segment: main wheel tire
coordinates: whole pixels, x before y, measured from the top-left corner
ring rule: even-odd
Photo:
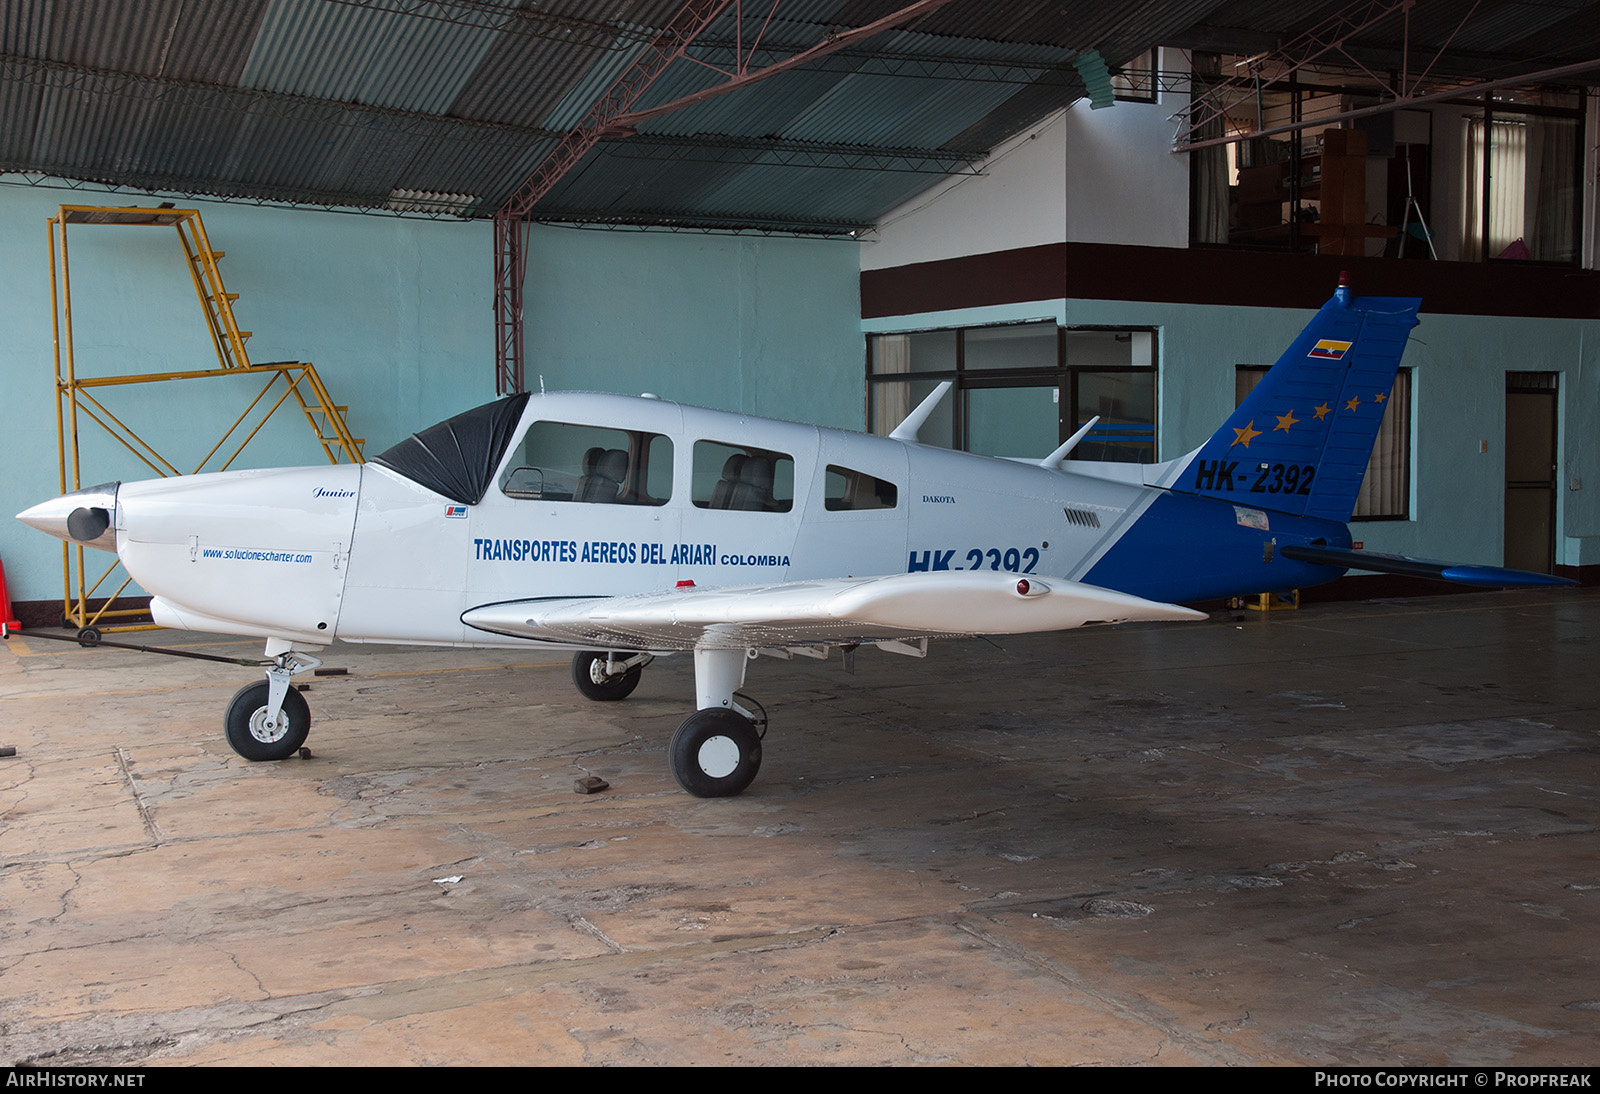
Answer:
[[[308,704],[300,692],[292,688],[285,694],[278,726],[272,734],[265,730],[269,684],[265,679],[242,687],[233,697],[225,714],[225,729],[228,742],[238,755],[252,761],[269,761],[287,759],[300,749],[309,732],[310,717]]]
[[[582,651],[574,656],[572,664],[572,678],[578,690],[585,698],[595,701],[618,701],[626,698],[635,690],[641,678],[643,665],[636,666],[619,675],[613,675],[606,672],[608,653],[593,651]]]
[[[761,739],[748,719],[734,711],[722,708],[708,708],[698,711],[685,720],[675,732],[669,745],[669,760],[673,774],[683,789],[696,796],[708,798],[737,795],[750,785],[759,770],[762,758]]]

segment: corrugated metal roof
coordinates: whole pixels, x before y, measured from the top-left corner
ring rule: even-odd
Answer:
[[[491,215],[637,59],[682,0],[0,0],[0,169],[228,197]],[[637,139],[605,139],[536,207],[534,215],[819,230],[866,223],[931,182],[1072,101],[1083,89],[1071,60],[1083,49],[1096,48],[1116,67],[1157,44],[1179,41],[1252,50],[1294,36],[1345,7],[1346,0],[1025,0],[956,0],[927,15],[773,78],[640,123]],[[1463,4],[1419,3],[1412,9],[1413,49],[1454,39],[1441,67],[1466,73],[1524,71],[1593,56],[1600,41],[1600,6],[1581,0],[1482,0],[1459,28]],[[779,0],[759,50],[750,50],[769,5],[725,10],[690,55],[709,64],[731,64],[736,41],[755,68],[896,10],[905,0]],[[637,105],[667,102],[718,85],[718,73],[685,59],[668,68]],[[1391,52],[1399,46],[1400,19],[1356,35],[1353,47]]]
[[[601,47],[590,42],[561,42],[532,36],[510,34],[502,35],[464,86],[447,113],[462,118],[506,120],[529,125],[548,117],[555,105],[570,94],[574,85],[582,81],[594,66],[604,64],[612,52],[632,56],[637,47],[633,38],[623,38]]]
[[[236,81],[270,0],[223,0],[206,6],[179,0],[36,0],[30,3],[0,3],[0,52],[15,56],[53,60],[103,71],[147,74],[221,84]]]
[[[491,48],[500,29],[511,19],[511,12],[494,12],[495,4],[472,12],[474,19],[450,22],[417,17],[398,10],[327,3],[323,0],[272,0],[239,81],[242,85],[320,98],[438,113],[446,112]]]
[[[645,41],[629,40],[619,42],[616,47],[597,54],[583,71],[575,73],[561,98],[539,120],[539,124],[556,131],[564,131],[578,124],[596,101],[606,94],[649,44]]]
[[[849,144],[936,147],[980,118],[1014,92],[1015,88],[997,84],[969,85],[955,82],[864,74],[849,77],[834,86],[784,129],[783,136],[804,140],[831,141]]]

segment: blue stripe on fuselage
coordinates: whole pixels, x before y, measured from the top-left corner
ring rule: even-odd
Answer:
[[[1315,543],[1347,548],[1352,542],[1346,526],[1336,522],[1256,510],[1205,497],[1163,492],[1082,578],[1086,583],[1160,601],[1187,602],[1306,587],[1329,581],[1345,573],[1342,569],[1281,558],[1276,546]],[[1268,544],[1273,544],[1272,561],[1264,561]],[[1265,522],[1265,529],[1251,525]]]

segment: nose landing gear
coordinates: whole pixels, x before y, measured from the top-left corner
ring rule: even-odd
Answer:
[[[300,692],[291,690],[282,695],[279,709],[275,715],[269,710],[270,683],[264,680],[248,684],[235,693],[228,707],[224,721],[228,743],[239,756],[252,761],[269,761],[287,759],[302,746],[309,732],[310,716],[308,704]]]
[[[266,670],[266,679],[245,686],[234,695],[225,714],[224,727],[228,743],[239,756],[252,761],[286,760],[301,748],[309,732],[310,716],[308,704],[300,692],[290,688],[291,676],[316,669],[323,662],[305,649],[296,649],[294,643],[269,638],[265,652],[273,661],[273,668]]]

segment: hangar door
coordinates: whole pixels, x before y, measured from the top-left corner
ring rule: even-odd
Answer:
[[[1504,566],[1541,573],[1554,572],[1557,472],[1557,374],[1545,372],[1508,372],[1506,388],[1504,542]]]

